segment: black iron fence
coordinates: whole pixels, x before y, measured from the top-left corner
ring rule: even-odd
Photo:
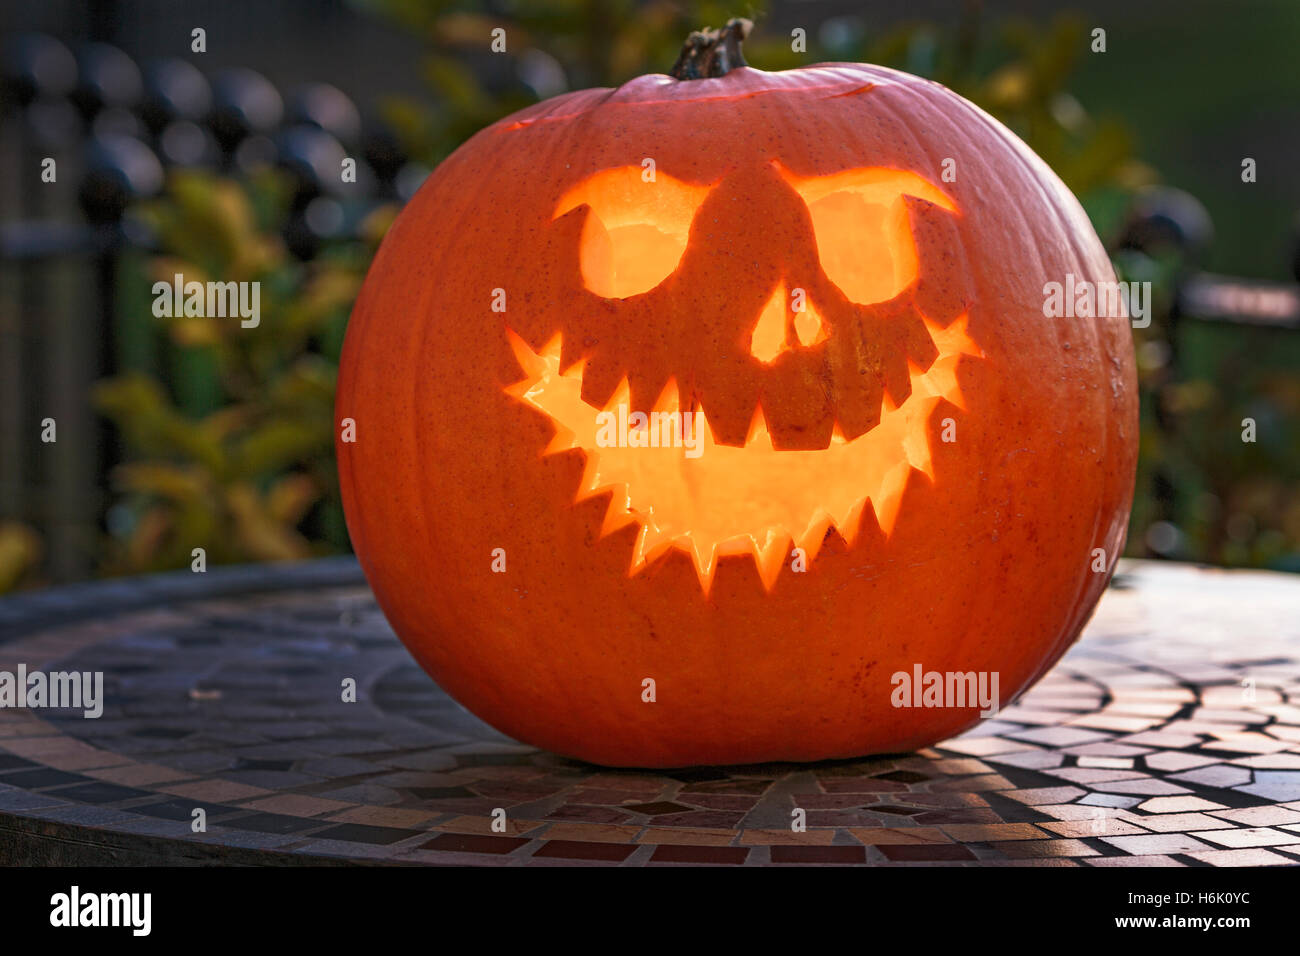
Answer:
[[[140,337],[122,333],[131,316],[117,316],[124,257],[153,250],[154,236],[131,212],[133,204],[159,195],[170,169],[201,169],[239,178],[271,166],[286,172],[293,195],[282,238],[293,255],[307,261],[332,241],[348,237],[376,205],[407,199],[428,171],[408,158],[391,128],[361,113],[346,93],[329,84],[307,83],[283,93],[253,69],[226,69],[207,75],[185,59],[169,58],[138,64],[122,51],[105,43],[88,43],[74,52],[52,36],[28,34],[9,38],[5,44],[0,113],[3,222],[0,226],[0,518],[20,519],[37,528],[45,539],[46,573],[52,580],[73,580],[93,574],[107,507],[107,476],[118,456],[115,438],[89,402],[92,384],[124,367],[147,368],[152,357],[130,351]],[[150,372],[166,384],[175,373],[164,362]],[[190,381],[185,389],[202,393],[204,385]]]

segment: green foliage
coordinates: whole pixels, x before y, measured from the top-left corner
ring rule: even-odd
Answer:
[[[14,521],[0,520],[0,595],[21,586],[28,586],[32,584],[31,580],[43,554],[43,546],[40,536],[28,525]]]
[[[756,16],[752,4],[705,2],[686,7],[663,0],[516,0],[502,5],[499,17],[480,12],[481,4],[440,0],[370,0],[364,5],[387,16],[430,42],[423,70],[436,106],[396,96],[384,103],[384,116],[404,137],[411,152],[433,166],[475,132],[539,99],[539,89],[525,82],[530,71],[521,67],[509,79],[482,68],[486,46],[494,28],[506,29],[507,55],[512,65],[534,65],[539,56],[559,71],[568,90],[617,85],[645,72],[666,72],[675,60],[685,37],[693,30],[737,16]]]
[[[339,334],[369,258],[368,252],[346,249],[305,265],[290,258],[278,237],[286,193],[274,175],[244,185],[197,173],[175,173],[164,198],[138,212],[155,227],[162,251],[126,281],[151,286],[181,273],[186,280],[260,282],[260,324],[243,329],[238,318],[202,316],[151,318],[160,347],[143,351],[171,356],[170,369],[148,369],[139,355],[122,357],[126,371],[96,387],[97,407],[116,423],[129,454],[112,478],[118,499],[110,515],[111,539],[104,570],[115,573],[188,566],[193,548],[204,548],[211,563],[299,558],[344,547],[333,459],[333,403]]]

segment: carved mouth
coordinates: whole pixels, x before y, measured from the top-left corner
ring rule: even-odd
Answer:
[[[968,318],[964,313],[944,329],[922,318],[939,355],[926,371],[909,362],[911,394],[897,407],[885,396],[878,425],[850,441],[836,427],[828,447],[818,450],[778,450],[773,447],[760,405],[743,447],[717,444],[705,418],[696,450],[666,441],[658,447],[602,447],[600,413],[626,410],[630,390],[625,379],[603,408],[596,408],[581,399],[583,362],[561,372],[561,335],[557,335],[538,352],[507,328],[509,339],[525,378],[506,388],[507,393],[547,416],[556,431],[543,456],[580,448],[587,461],[574,501],[610,494],[602,537],[630,524],[640,525],[628,573],[633,576],[673,547],[691,554],[704,593],[708,593],[720,555],[752,553],[765,589],[771,590],[793,546],[802,549],[809,567],[831,527],[851,545],[856,537],[863,508],[869,504],[884,535],[892,533],[910,470],[917,469],[933,481],[929,416],[935,405],[944,400],[964,409],[955,371],[961,355],[984,356],[966,332]],[[672,379],[650,413],[681,413],[681,398]]]

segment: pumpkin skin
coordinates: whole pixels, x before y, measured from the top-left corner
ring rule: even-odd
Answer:
[[[643,76],[615,90],[575,91],[522,111],[477,134],[440,165],[394,223],[376,257],[350,319],[341,361],[336,416],[355,421],[355,441],[337,441],[341,488],[351,540],[383,613],[421,666],[460,703],[509,736],[558,753],[605,765],[658,767],[842,758],[918,748],[960,733],[979,721],[978,707],[900,708],[890,704],[896,671],[997,672],[1003,706],[1036,681],[1080,634],[1121,553],[1132,495],[1137,447],[1136,375],[1127,318],[1045,319],[1045,283],[1115,280],[1110,263],[1082,208],[1047,166],[998,122],[936,83],[860,64],[827,64],[778,74],[743,67],[709,80]],[[928,468],[908,467],[891,495],[826,528],[800,572],[791,565],[791,536],[769,552],[721,549],[705,574],[680,538],[637,561],[641,521],[620,511],[612,493],[586,491],[589,448],[557,446],[557,423],[520,392],[559,335],[561,370],[581,369],[581,393],[595,415],[625,383],[631,409],[652,409],[667,382],[703,412],[719,446],[745,447],[760,406],[777,454],[825,451],[833,436],[868,437],[932,362],[939,330],[960,330],[970,346],[947,364],[959,387],[927,400],[914,424],[928,438]],[[820,264],[833,257],[797,184],[882,170],[915,176],[951,200],[947,209],[920,185],[899,201],[916,253],[915,278],[893,299],[856,304]],[[589,289],[583,230],[596,205],[619,200],[593,176],[641,166],[644,157],[689,200],[690,230],[680,262],[654,289],[621,298]],[[820,345],[785,347],[774,361],[755,358],[749,337],[779,287],[805,287],[830,337]],[[956,181],[942,181],[944,158],[956,159]],[[496,548],[505,549],[505,573],[491,570]],[[495,289],[505,289],[505,312],[492,311]],[[654,702],[642,699],[645,679],[654,680]],[[939,440],[948,419],[956,440]]]

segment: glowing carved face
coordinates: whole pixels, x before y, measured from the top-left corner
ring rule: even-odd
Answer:
[[[569,357],[562,332],[537,351],[507,329],[524,378],[506,391],[547,416],[556,432],[544,455],[581,448],[587,461],[576,499],[611,494],[602,535],[634,523],[640,527],[629,572],[635,574],[674,546],[690,553],[706,594],[720,555],[752,553],[765,587],[771,589],[792,547],[800,547],[810,564],[832,527],[852,545],[863,509],[869,502],[885,535],[894,527],[908,475],[913,468],[932,478],[929,414],[941,400],[963,407],[955,371],[960,355],[983,356],[966,332],[965,314],[943,327],[920,313],[907,294],[920,281],[918,256],[904,197],[913,196],[956,214],[958,209],[942,191],[915,173],[881,168],[856,169],[821,177],[799,178],[773,162],[770,169],[796,194],[815,242],[815,256],[786,268],[757,314],[729,319],[743,366],[758,382],[758,400],[743,444],[720,443],[708,423],[707,396],[684,394],[677,376],[668,377],[651,408],[632,409],[626,371],[606,401],[592,404],[583,394],[590,356]],[[692,282],[682,279],[710,196],[722,192],[717,185],[691,185],[660,172],[648,183],[640,166],[602,170],[571,190],[557,203],[555,218],[585,210],[577,260],[585,290],[609,302],[641,309],[650,322],[659,308],[679,307]],[[780,406],[780,393],[762,376],[803,372],[856,383],[853,402],[838,408],[827,440],[815,448],[778,448],[770,433],[764,406]],[[621,418],[626,443],[608,442],[608,423]],[[689,431],[693,421],[704,423],[697,437]]]

